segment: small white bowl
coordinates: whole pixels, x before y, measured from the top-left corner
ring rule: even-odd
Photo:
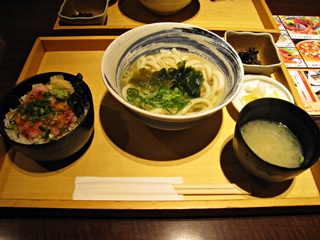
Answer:
[[[236,96],[232,102],[233,106],[240,112],[244,106],[249,102],[245,103],[241,99],[246,96],[251,96],[248,94],[250,94],[258,99],[259,98],[271,98],[269,97],[277,98],[288,101],[292,103],[294,103],[294,99],[293,97],[287,88],[276,80],[272,78],[262,75],[245,75],[244,78],[244,82],[242,87],[240,91],[237,96]],[[260,83],[260,87],[265,89],[265,94],[263,95],[260,93],[256,94],[256,89],[254,88],[259,88]],[[249,88],[250,88],[254,91],[245,91]],[[279,96],[275,96],[275,91],[276,93]]]
[[[282,64],[282,60],[280,56],[272,35],[268,33],[239,32],[229,30],[225,32],[225,39],[237,52],[242,51],[248,51],[248,49],[252,47],[259,52],[257,56],[259,61],[261,61],[261,65],[247,64],[243,64],[244,68],[246,74],[258,74],[269,75],[276,71]]]
[[[139,0],[141,4],[145,6],[147,8],[152,12],[159,15],[172,15],[177,13],[189,4],[190,4],[192,0]]]

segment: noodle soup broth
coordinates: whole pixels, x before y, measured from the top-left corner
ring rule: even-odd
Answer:
[[[216,106],[224,99],[226,92],[226,78],[221,69],[203,57],[196,54],[182,51],[172,47],[172,49],[160,49],[155,53],[139,57],[130,67],[123,72],[121,81],[122,87],[122,97],[135,106],[154,113],[172,115],[185,115],[196,112],[200,112]]]

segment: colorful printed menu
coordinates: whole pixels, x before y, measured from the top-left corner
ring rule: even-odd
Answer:
[[[320,116],[320,38],[320,16],[295,16],[273,15],[274,18],[280,30],[280,35],[279,39],[276,43],[279,53],[289,72],[297,88],[300,97],[304,105],[306,111],[310,114]]]
[[[311,115],[320,115],[320,102],[319,98],[320,88],[320,71],[315,72],[313,71],[305,70],[307,71],[299,70],[289,70],[289,74],[290,74],[293,80],[298,91],[298,93],[304,105],[305,110]],[[315,82],[313,78],[317,79]]]
[[[287,67],[304,68],[304,67],[313,68],[320,68],[320,16],[286,16],[280,15],[274,17],[280,30],[280,35],[279,40],[276,44],[279,49],[280,54],[284,61]]]

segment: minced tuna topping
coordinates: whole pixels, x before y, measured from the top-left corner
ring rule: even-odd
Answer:
[[[81,95],[74,90],[74,88],[70,82],[64,79],[62,75],[51,76],[49,84],[35,84],[32,89],[27,95],[23,96],[21,105],[7,114],[5,121],[6,131],[10,138],[16,141],[26,143],[41,143],[58,139],[59,138],[72,130],[78,123],[78,119],[84,112],[83,107],[79,113],[79,99],[77,99],[77,94],[81,99]],[[73,108],[76,106],[77,110]]]

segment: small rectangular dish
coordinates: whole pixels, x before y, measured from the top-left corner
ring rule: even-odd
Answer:
[[[253,64],[247,62],[242,59],[243,64],[244,68],[246,74],[256,74],[269,75],[276,71],[281,65],[282,61],[279,54],[277,49],[273,38],[271,34],[267,33],[240,32],[229,30],[225,32],[225,39],[239,54],[246,55],[244,58],[248,60],[248,62],[254,58],[256,58],[260,63],[253,62]]]
[[[67,25],[97,25],[102,24],[106,21],[107,13],[108,4],[109,0],[97,0],[93,1],[89,0],[64,0],[57,15],[60,17],[61,22]]]

